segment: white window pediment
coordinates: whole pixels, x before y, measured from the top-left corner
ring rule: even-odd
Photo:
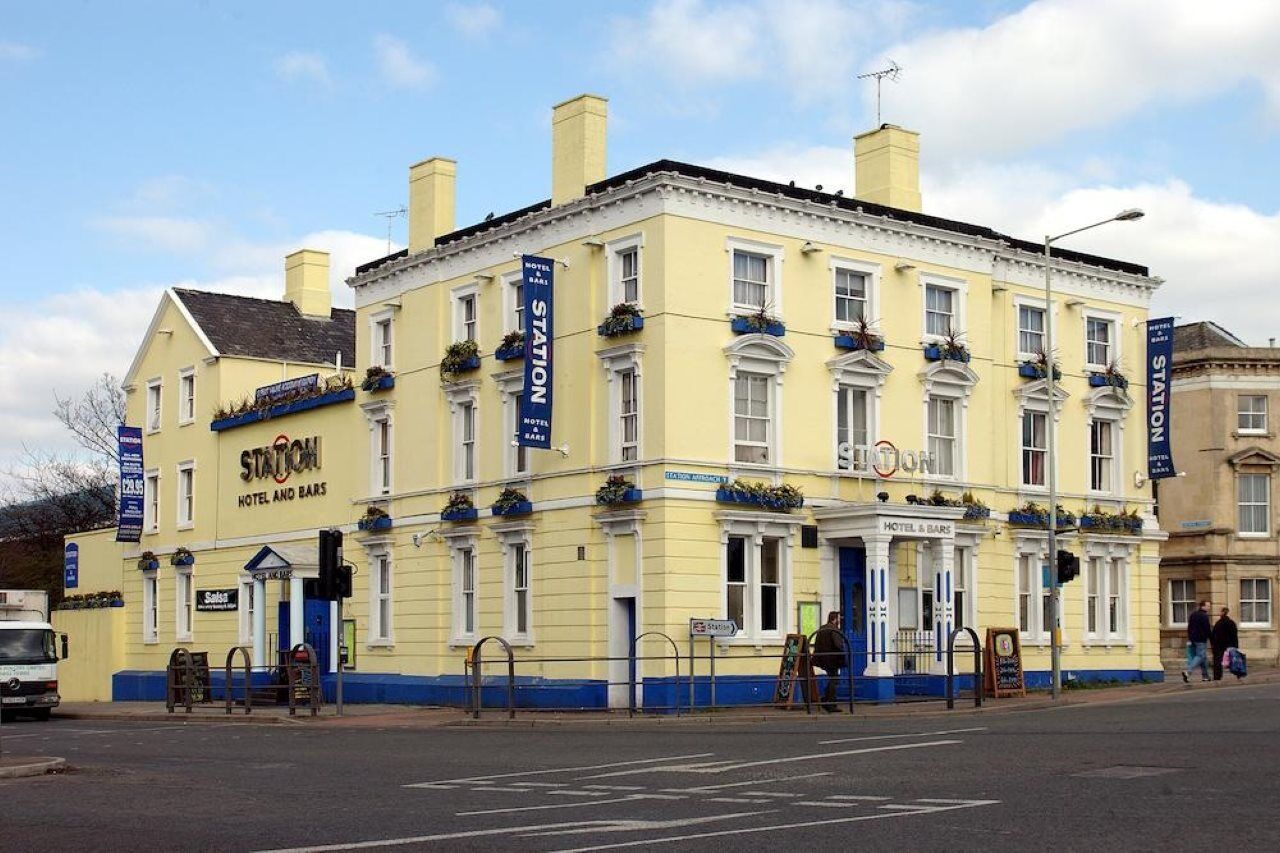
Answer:
[[[627,370],[635,370],[638,375],[641,367],[641,357],[645,351],[645,345],[640,343],[627,343],[597,351],[596,355],[601,361],[608,381],[612,381],[615,373]]]
[[[378,421],[391,418],[391,413],[395,406],[394,400],[377,400],[361,404],[360,407],[364,414],[371,429]]]
[[[456,411],[458,406],[465,403],[477,401],[480,380],[469,380],[461,382],[452,383],[442,386],[451,412]]]
[[[733,342],[724,347],[723,351],[729,360],[731,378],[740,369],[752,372],[767,373],[779,376],[786,371],[786,367],[794,358],[795,354],[793,349],[776,337],[764,334],[749,334],[737,337]]]
[[[1049,380],[1045,378],[1028,382],[1015,389],[1013,393],[1017,399],[1019,417],[1026,410],[1038,411],[1043,412],[1048,410],[1048,390]],[[1060,384],[1055,384],[1054,403],[1054,418],[1056,422],[1060,417],[1063,405],[1070,395],[1064,390]]]
[[[1123,389],[1112,386],[1104,386],[1091,390],[1082,400],[1090,418],[1119,421],[1123,429],[1123,420],[1133,406],[1133,398]]]
[[[504,398],[513,396],[522,393],[524,385],[524,373],[522,369],[491,374],[500,393]],[[471,396],[474,397],[474,388]]]
[[[1275,468],[1280,466],[1280,457],[1258,446],[1250,446],[1229,457],[1227,461],[1235,468],[1239,468],[1243,466],[1254,466]]]
[[[926,400],[931,396],[942,396],[961,399],[963,405],[967,405],[968,399],[979,377],[976,372],[965,363],[948,360],[930,362],[917,374],[923,384],[924,396]]]
[[[826,365],[832,374],[833,385],[848,385],[864,388],[880,388],[893,368],[889,363],[866,350],[858,350],[837,356],[827,361]]]

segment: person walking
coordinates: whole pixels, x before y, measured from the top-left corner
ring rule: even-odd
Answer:
[[[1206,682],[1210,680],[1207,663],[1208,645],[1212,632],[1208,610],[1211,603],[1207,600],[1201,600],[1198,609],[1191,614],[1188,620],[1187,636],[1188,640],[1188,653],[1187,668],[1180,673],[1185,684],[1190,682],[1189,674],[1198,664],[1202,673],[1201,680]]]
[[[1222,606],[1219,619],[1212,627],[1210,642],[1213,658],[1213,679],[1217,681],[1223,678],[1223,658],[1228,649],[1239,647],[1238,629],[1236,622],[1229,617],[1229,608]]]
[[[841,617],[839,611],[830,611],[825,625],[818,630],[814,643],[814,655],[816,665],[827,673],[827,679],[822,696],[822,706],[825,711],[831,713],[837,712],[836,693],[840,673],[847,662],[848,642],[840,626]]]

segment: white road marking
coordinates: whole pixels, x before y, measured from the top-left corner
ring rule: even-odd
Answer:
[[[558,790],[551,790],[544,792],[548,795],[554,795],[578,797],[601,797],[608,796],[609,792],[601,791]]]
[[[710,772],[723,772],[761,766],[800,761],[809,761],[880,752],[933,747],[960,744],[961,740],[940,740],[919,743],[897,744],[893,745],[813,754],[730,764],[716,769]]]
[[[567,783],[542,782],[530,781],[519,781],[511,783],[512,785],[534,787],[564,787]]]
[[[474,788],[471,790],[476,791],[483,791],[527,793],[532,793],[528,788],[518,787],[506,787],[490,786],[492,787]]]
[[[891,797],[858,795],[830,795],[829,799],[840,800],[868,801],[877,802],[883,802],[891,800]],[[949,801],[953,803],[958,801]]]
[[[644,790],[644,786],[607,785],[584,785],[583,788],[588,789],[616,790],[621,791],[639,791]]]
[[[485,815],[571,808],[579,808],[627,802],[638,798],[636,794],[613,799],[601,800],[579,801],[546,805],[517,807],[469,811],[456,813],[456,816],[468,816]]]
[[[960,799],[925,798],[918,798],[916,802],[936,804],[945,804],[949,805],[956,804],[967,804],[975,801]],[[890,798],[882,798],[886,799]]]
[[[708,802],[714,802],[744,804],[767,802],[756,799],[752,799],[729,797],[711,797],[706,800]]]
[[[927,737],[986,731],[987,727],[964,728],[913,733],[894,734],[836,739],[819,741],[819,745],[828,745],[853,742],[918,737]]]
[[[695,839],[813,827],[874,820],[904,817],[914,814],[935,813],[998,804],[997,800],[969,801],[964,805],[943,806],[924,812],[886,812],[842,818],[829,818],[818,820],[764,826],[746,827],[729,830],[661,837],[651,837],[638,840],[586,847],[558,850],[553,853],[589,853],[600,850],[647,845],[657,845],[663,842],[672,841],[686,842]]]
[[[798,801],[790,805],[832,808],[847,808],[856,807],[859,803],[851,802],[810,801]]]
[[[796,798],[803,795],[796,793],[764,792],[760,791],[746,791],[742,794],[760,797],[791,798]]]
[[[591,833],[598,832],[630,832],[681,827],[771,813],[767,811],[761,811],[678,819],[663,821],[653,821],[640,819],[612,821],[612,825],[604,827],[588,827],[537,832],[526,834],[532,837]]]
[[[631,794],[632,799],[646,799],[669,800],[679,800],[688,799],[686,795],[666,794],[656,794],[647,793],[643,794]]]
[[[711,757],[715,753],[702,753],[698,754],[683,755],[583,766],[578,766],[496,774],[407,784],[402,786],[407,788],[426,787],[440,784],[461,783],[484,784],[486,780],[503,779],[511,779],[528,776],[573,772],[645,764],[653,764],[658,762]]]
[[[673,793],[700,793],[721,790],[727,788],[740,787],[765,783],[771,784],[780,782],[834,775],[830,772],[819,772],[788,777],[780,777],[768,780],[753,780],[705,786],[698,786],[686,788],[665,788],[660,790]]]
[[[933,807],[927,806],[904,804],[887,804],[878,806],[877,809],[907,812],[912,812],[917,813],[935,810]]]
[[[560,828],[609,825],[611,821],[580,821],[549,824],[476,830],[359,842],[303,847],[270,849],[260,851],[256,853],[328,853],[328,851],[341,851],[405,845],[421,843],[508,834],[515,832],[528,832],[540,830],[551,830]]]

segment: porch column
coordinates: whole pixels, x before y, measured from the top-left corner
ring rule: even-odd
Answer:
[[[876,678],[893,678],[893,672],[888,660],[888,644],[890,632],[890,596],[896,597],[896,589],[890,590],[888,585],[890,548],[893,537],[885,535],[868,535],[863,537],[866,556],[867,584],[868,665],[863,677]]]
[[[955,625],[954,610],[954,544],[952,539],[939,539],[932,542],[930,548],[932,552],[932,569],[934,573],[934,635],[935,657],[930,670],[935,674],[946,675],[946,648],[947,640]]]
[[[292,646],[305,641],[304,590],[304,580],[296,575],[289,579],[290,645]],[[320,650],[316,650],[318,655]]]
[[[253,577],[253,591],[254,605],[252,631],[252,661],[255,668],[266,667],[266,580],[261,577]]]

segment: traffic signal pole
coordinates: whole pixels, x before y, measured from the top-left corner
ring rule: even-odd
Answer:
[[[1057,535],[1056,424],[1056,381],[1055,377],[1056,361],[1054,354],[1053,333],[1054,328],[1051,271],[1051,248],[1053,237],[1046,234],[1044,263],[1045,275],[1045,329],[1047,386],[1048,392],[1046,420],[1047,441],[1048,527],[1048,559],[1051,569],[1049,573],[1052,586],[1050,590],[1050,639],[1052,678],[1051,685],[1052,698],[1058,700],[1061,694],[1061,621],[1060,610],[1061,590],[1057,574]]]

